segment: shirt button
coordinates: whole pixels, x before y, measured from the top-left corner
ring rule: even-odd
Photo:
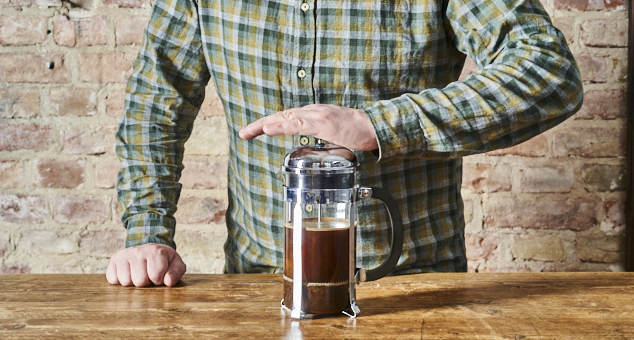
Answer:
[[[304,78],[306,75],[306,71],[304,69],[300,69],[297,74],[299,74],[297,75],[301,78]]]
[[[304,2],[303,4],[302,2],[300,9],[304,12],[308,11],[310,9],[310,5],[308,3]]]
[[[306,136],[301,136],[299,141],[301,146],[302,144],[303,146],[308,145],[309,141],[309,138]]]

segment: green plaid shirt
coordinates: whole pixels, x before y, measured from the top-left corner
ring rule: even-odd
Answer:
[[[209,79],[213,78],[226,113],[230,140],[226,256],[226,272],[281,272],[283,254],[282,183],[276,177],[285,154],[299,145],[300,136],[262,137],[249,141],[238,138],[238,131],[253,121],[281,110],[318,103],[363,109],[373,122],[380,147],[378,152],[355,152],[360,162],[358,184],[385,188],[395,197],[403,215],[405,231],[403,253],[395,274],[437,271],[466,271],[463,206],[461,195],[462,156],[508,147],[529,139],[565,120],[578,110],[582,102],[582,85],[578,69],[566,42],[537,0],[156,0],[127,89],[125,109],[117,134],[117,152],[122,162],[117,188],[123,223],[127,230],[126,246],[160,242],[174,247],[175,213],[179,197],[184,143],[189,137]],[[384,261],[389,250],[389,230],[383,205],[377,200],[364,200],[358,204],[358,263],[371,268]],[[457,82],[466,54],[473,58],[481,70]]]

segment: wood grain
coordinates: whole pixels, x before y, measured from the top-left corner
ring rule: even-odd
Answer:
[[[361,313],[355,320],[341,315],[293,321],[280,307],[282,275],[247,274],[243,275],[186,275],[177,286],[137,288],[108,285],[103,275],[0,275],[0,339],[54,338],[59,339],[139,338],[270,339],[634,339],[634,273],[547,273],[457,274],[426,274],[390,277],[360,285],[357,295]]]

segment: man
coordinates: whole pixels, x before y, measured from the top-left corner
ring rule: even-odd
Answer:
[[[174,285],[185,271],[185,265],[175,250],[173,217],[181,188],[178,182],[182,168],[183,146],[190,134],[209,79],[213,78],[226,112],[230,143],[227,223],[228,237],[225,247],[227,273],[256,272],[282,272],[282,186],[276,176],[285,154],[312,136],[354,149],[360,163],[358,184],[386,188],[395,198],[403,215],[405,231],[403,253],[394,274],[442,271],[466,271],[461,185],[462,156],[516,145],[560,123],[577,111],[582,103],[582,84],[576,64],[561,33],[554,26],[537,0],[157,0],[127,87],[125,112],[117,133],[117,152],[122,162],[117,186],[123,223],[127,230],[126,248],[113,255],[106,273],[109,283],[127,286]],[[358,205],[360,264],[370,268],[380,264],[388,252],[389,241],[381,203],[365,200]],[[481,69],[461,82],[457,81],[467,53]]]

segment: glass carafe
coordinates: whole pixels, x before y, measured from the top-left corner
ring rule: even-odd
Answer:
[[[358,165],[354,153],[347,149],[333,144],[325,145],[318,140],[318,145],[296,149],[286,156],[282,169],[284,184],[284,291],[283,306],[291,310],[291,318],[302,318],[307,314],[326,314],[343,313],[354,317],[360,312],[356,302],[355,287],[359,282],[376,280],[390,273],[396,265],[402,250],[403,236],[401,215],[394,199],[390,194],[380,188],[360,188],[356,183],[356,169]],[[356,201],[375,197],[386,204],[392,227],[391,251],[386,262],[377,268],[366,271],[356,266]]]

